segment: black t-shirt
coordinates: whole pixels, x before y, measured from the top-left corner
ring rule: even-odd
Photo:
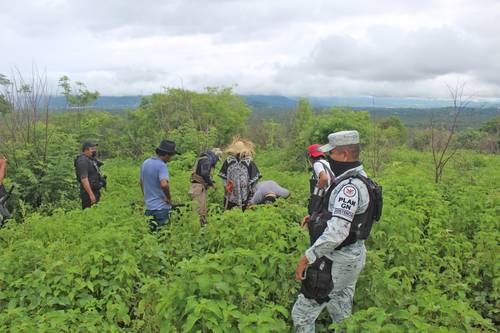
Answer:
[[[82,154],[76,159],[75,164],[76,172],[78,181],[81,182],[82,178],[88,177],[88,179],[92,189],[100,189],[100,175],[95,160],[83,154]]]

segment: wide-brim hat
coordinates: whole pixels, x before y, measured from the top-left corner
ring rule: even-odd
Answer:
[[[176,154],[180,155],[180,154],[176,149],[176,145],[174,141],[168,140],[162,140],[160,144],[156,149],[158,151],[172,155]]]
[[[226,153],[228,153],[232,155],[238,155],[249,157],[253,157],[255,150],[254,145],[250,141],[244,140],[236,140],[231,143],[226,149]]]

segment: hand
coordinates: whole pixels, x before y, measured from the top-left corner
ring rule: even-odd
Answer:
[[[308,263],[307,257],[304,254],[300,259],[295,271],[295,276],[296,280],[300,281],[304,280],[304,273],[307,267]]]
[[[235,184],[231,181],[228,181],[226,187],[225,185],[225,189],[226,193],[231,193],[233,189],[234,185]]]
[[[95,196],[92,192],[89,196],[90,200],[92,205],[96,203],[96,201],[97,201]]]
[[[171,205],[171,199],[170,199],[166,197],[164,197],[164,202],[165,202],[170,205]]]
[[[306,215],[302,220],[300,224],[301,227],[305,229],[308,227],[308,223],[310,220],[310,216],[308,215]]]

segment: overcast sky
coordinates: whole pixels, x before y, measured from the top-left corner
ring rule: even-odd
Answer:
[[[468,93],[478,97],[500,97],[500,0],[342,0],[252,0],[141,0],[0,0],[0,73],[11,75],[14,67],[28,73],[33,64],[45,71],[53,84],[62,75],[85,82],[90,89],[95,89],[106,95],[146,94],[161,91],[164,86],[180,86],[197,90],[216,85],[236,85],[235,92],[243,94],[273,94],[315,96],[333,95],[338,96],[372,95],[377,96],[448,97],[446,85],[460,80],[467,82]]]

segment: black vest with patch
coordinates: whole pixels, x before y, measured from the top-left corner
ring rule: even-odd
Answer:
[[[367,187],[370,199],[369,204],[365,212],[360,214],[355,215],[350,227],[350,231],[348,237],[334,250],[339,250],[345,246],[352,244],[359,240],[367,239],[369,235],[374,221],[380,220],[382,209],[382,187],[368,178],[363,176],[358,173],[347,173],[344,177],[337,179],[339,183],[346,179],[359,178]],[[307,268],[306,276],[302,283],[300,292],[307,298],[316,300],[319,304],[330,301],[328,294],[332,291],[334,286],[331,276],[332,261],[325,256],[317,258],[315,262]],[[322,235],[327,226],[327,222],[331,219],[332,213],[328,210],[329,200],[335,186],[331,186],[323,199],[320,211],[313,214],[308,224],[311,246]]]
[[[350,227],[350,231],[348,237],[335,249],[338,250],[345,246],[355,243],[358,240],[366,240],[369,236],[374,221],[378,221],[381,216],[383,202],[382,197],[382,187],[369,178],[356,173],[347,173],[345,176],[338,180],[338,184],[346,179],[351,179],[355,178],[359,179],[366,185],[370,199],[369,204],[365,212],[360,214],[355,215]],[[323,199],[320,211],[313,214],[310,222],[308,223],[311,246],[318,239],[327,227],[327,222],[331,219],[332,215],[328,208],[330,198],[333,188],[330,188]]]

